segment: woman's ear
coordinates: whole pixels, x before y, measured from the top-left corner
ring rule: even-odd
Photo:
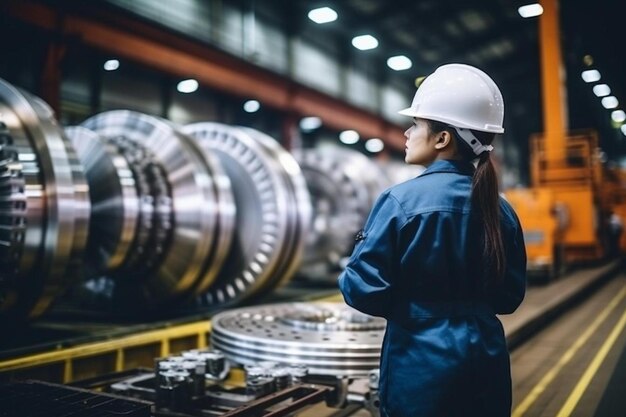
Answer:
[[[447,131],[443,131],[438,134],[435,145],[435,149],[436,149],[440,150],[445,148],[448,146],[452,139],[451,133]]]

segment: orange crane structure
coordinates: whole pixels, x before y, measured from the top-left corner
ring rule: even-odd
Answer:
[[[520,218],[524,232],[528,257],[528,269],[530,273],[537,273],[544,278],[552,278],[562,272],[566,266],[580,262],[601,260],[607,255],[610,238],[609,222],[613,214],[626,219],[626,176],[606,168],[602,160],[596,131],[569,132],[567,128],[566,93],[564,86],[564,70],[562,66],[559,36],[558,0],[541,0],[544,12],[540,17],[540,36],[542,95],[544,132],[530,137],[530,188],[519,188],[506,191],[505,195],[514,207]],[[626,241],[622,240],[622,249],[626,248]]]

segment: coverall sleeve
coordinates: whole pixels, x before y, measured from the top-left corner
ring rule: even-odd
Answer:
[[[364,313],[376,316],[386,317],[392,308],[393,279],[398,270],[396,261],[399,257],[397,244],[399,231],[406,219],[404,212],[396,199],[387,191],[381,195],[374,205],[361,236],[357,242],[346,268],[338,279],[339,287],[347,304]]]
[[[497,314],[511,314],[516,310],[524,299],[526,287],[526,264],[527,260],[522,228],[516,215],[512,214],[517,226],[513,230],[513,236],[510,237],[504,236],[506,263],[505,273],[501,282],[492,295],[492,304]]]

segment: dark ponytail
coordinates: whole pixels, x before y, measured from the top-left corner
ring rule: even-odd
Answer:
[[[490,152],[484,152],[478,157],[474,154],[469,145],[459,138],[454,129],[444,123],[428,120],[431,133],[438,133],[445,130],[449,132],[456,140],[459,152],[465,159],[470,160],[478,159],[478,164],[473,177],[471,203],[473,212],[482,222],[484,226],[484,241],[483,258],[488,277],[492,277],[497,282],[503,277],[505,266],[505,254],[500,223],[500,207],[497,175],[490,157]],[[495,138],[494,134],[472,130],[473,135],[484,145],[490,145]]]
[[[484,227],[484,246],[483,255],[486,262],[486,268],[495,279],[497,281],[501,279],[504,273],[505,265],[505,255],[500,223],[500,207],[497,176],[492,162],[490,156],[490,152],[483,152],[479,157],[478,164],[473,178],[472,189],[472,208],[477,211],[483,221]],[[472,132],[480,139],[479,132]]]

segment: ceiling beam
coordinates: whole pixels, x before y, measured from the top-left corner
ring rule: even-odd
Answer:
[[[386,120],[379,115],[349,104],[343,101],[305,86],[244,61],[193,41],[174,36],[159,29],[131,19],[132,26],[126,28],[102,23],[98,20],[73,14],[71,10],[63,14],[52,8],[38,3],[14,1],[8,4],[7,10],[13,17],[96,48],[134,61],[163,72],[182,77],[194,77],[203,85],[243,98],[255,98],[268,106],[288,113],[306,116],[315,115],[321,118],[326,127],[337,130],[355,129],[364,137],[379,137],[394,151],[404,151],[405,146],[404,129]]]

